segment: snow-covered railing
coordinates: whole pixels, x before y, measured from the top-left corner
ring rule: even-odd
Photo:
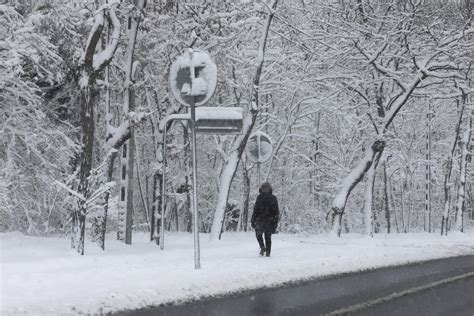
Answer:
[[[176,120],[190,120],[191,118],[190,113],[186,113],[184,114],[172,114],[167,116],[163,119],[161,120],[159,124],[159,128],[160,132],[163,132],[168,123],[173,121]]]

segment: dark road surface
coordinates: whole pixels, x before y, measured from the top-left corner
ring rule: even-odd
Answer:
[[[470,316],[474,315],[474,277],[468,278],[415,293],[415,294],[408,295],[365,309],[352,313],[348,315],[428,315],[443,315]],[[425,302],[422,304],[419,302]]]
[[[238,295],[180,305],[153,307],[136,311],[122,312],[115,315],[203,315],[318,315],[323,314],[344,315],[463,315],[474,316],[474,255],[436,260],[345,275],[332,277],[280,288],[260,290]]]

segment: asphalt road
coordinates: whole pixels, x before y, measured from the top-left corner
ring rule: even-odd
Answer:
[[[415,293],[391,300],[382,304],[378,304],[368,308],[351,313],[348,315],[429,315],[439,315],[474,316],[474,277],[470,277],[450,283],[438,286]]]
[[[474,315],[474,255],[435,260],[402,266],[392,267],[321,279],[279,288],[268,289],[181,305],[173,305],[147,308],[141,310],[118,313],[117,315],[194,315],[240,315],[319,315],[323,314],[344,315]]]

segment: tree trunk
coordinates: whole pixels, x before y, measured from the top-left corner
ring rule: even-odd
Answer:
[[[162,216],[158,214],[161,213],[162,201],[162,196],[161,194],[162,190],[161,185],[162,187],[162,173],[156,173],[153,177],[152,211],[151,218],[151,232],[150,241],[155,241],[158,245],[160,241],[161,217]]]
[[[238,151],[233,151],[220,177],[220,184],[219,189],[218,200],[211,230],[210,239],[213,240],[218,240],[221,233],[222,225],[225,214],[225,210],[227,203],[228,195],[233,177],[237,168],[239,159]]]
[[[448,225],[449,211],[451,207],[451,184],[452,186],[451,178],[453,166],[453,162],[455,150],[460,131],[460,128],[464,112],[465,104],[463,101],[460,108],[458,120],[456,125],[454,138],[450,153],[448,157],[447,162],[446,173],[444,181],[444,208],[441,221],[441,235],[447,235]],[[459,99],[458,102],[459,105]]]
[[[248,227],[249,204],[250,194],[250,179],[247,168],[246,163],[242,163],[243,179],[243,200],[242,207],[241,226],[242,230],[246,232]]]
[[[72,212],[71,221],[71,247],[72,249],[76,249],[77,247],[77,239],[79,236],[78,232],[76,230],[78,226],[78,217],[77,219],[78,214],[79,213],[73,210]]]
[[[126,192],[126,207],[125,244],[132,245],[132,237],[133,215],[134,210],[133,199],[134,190],[133,187],[134,172],[135,150],[135,140],[133,127],[131,127],[131,136],[128,141],[128,146],[126,146],[128,149],[127,157],[127,161]]]
[[[399,219],[400,217],[398,213],[397,208],[395,205],[395,200],[392,183],[392,180],[389,176],[388,180],[388,184],[389,200],[391,208],[393,211],[393,212],[397,233],[400,233],[401,229],[400,228],[400,221]]]
[[[191,151],[190,144],[189,131],[187,127],[184,127],[183,140],[185,146],[184,151],[185,156],[184,159],[185,174],[186,197],[186,213],[185,217],[186,227],[186,231],[190,234],[192,231],[192,227],[193,215],[191,211],[191,199],[190,184],[189,180],[191,171],[190,165],[191,159]]]
[[[313,129],[314,127],[314,132],[315,136],[312,140],[312,142],[314,153],[311,157],[313,164],[310,173],[309,194],[310,200],[309,202],[311,207],[319,211],[319,184],[317,164],[319,148],[319,136],[320,130],[320,123],[321,113],[318,111],[315,115]]]
[[[378,155],[382,153],[386,142],[382,140],[375,140],[369,149],[368,148],[364,157],[354,169],[345,178],[342,183],[342,187],[334,199],[331,206],[332,220],[332,225],[331,234],[334,235],[340,236],[341,230],[342,216],[344,212],[347,200],[352,190],[362,179],[371,166],[374,160]]]
[[[375,155],[373,162],[367,172],[366,186],[364,204],[364,212],[365,218],[364,222],[365,226],[365,234],[368,235],[373,236],[373,211],[372,207],[373,197],[373,190],[376,174],[376,169],[380,158],[383,152],[383,147],[382,150]]]
[[[100,220],[98,224],[101,226],[101,230],[99,240],[98,239],[99,247],[103,250],[105,250],[105,244],[106,228],[108,212],[109,207],[110,191],[106,191],[104,195],[104,204],[103,208],[104,212],[102,217],[100,217]],[[108,159],[107,166],[106,176],[107,182],[113,181],[112,180],[113,176],[113,172],[115,159],[117,155],[117,152],[113,152]]]
[[[134,127],[130,126],[131,135],[128,142],[128,146],[124,146],[123,157],[125,161],[122,164],[122,174],[121,201],[119,214],[125,223],[119,233],[119,239],[125,241],[125,244],[132,244],[133,208],[133,182],[134,170],[135,146]],[[134,84],[137,78],[134,72],[137,66],[134,62],[134,54],[139,23],[142,15],[132,10],[128,23],[128,44],[126,54],[125,70],[123,114],[126,116],[135,109],[135,105]],[[145,6],[145,0],[137,0],[135,9],[139,11],[143,10]],[[130,120],[131,118],[125,116],[125,120]]]
[[[157,222],[158,214],[158,210],[161,210],[161,196],[162,174],[159,169],[154,171],[153,175],[152,192],[151,212],[150,217],[150,241],[155,241],[158,246],[159,243],[159,235],[160,237],[159,225]],[[155,124],[151,116],[150,119],[150,124],[152,133],[153,145],[153,149],[154,157],[155,161],[159,161],[158,153],[158,149],[159,145],[158,140],[161,137],[156,137],[156,133]],[[149,106],[152,104],[151,99],[147,91],[147,97],[146,99]]]
[[[105,250],[105,239],[106,233],[109,204],[110,191],[108,189],[104,194],[103,214],[98,216],[94,221],[93,225],[94,235],[98,244],[101,250]],[[105,117],[106,125],[106,141],[111,136],[109,133],[111,124],[112,116],[111,112],[110,91],[111,93],[110,84],[110,70],[108,65],[105,69],[105,74],[104,78],[105,84],[105,99],[106,113]],[[108,182],[112,181],[113,168],[114,162],[116,156],[116,152],[112,152],[109,157],[107,157],[108,160],[106,164],[107,168],[104,182]],[[110,40],[110,28],[107,28],[107,42],[111,41]]]
[[[427,115],[427,122],[426,145],[426,157],[425,155],[426,160],[425,171],[426,176],[425,187],[425,201],[424,224],[424,231],[431,232],[431,146],[432,148],[431,141],[431,127],[432,107],[430,102],[429,105],[429,109]]]
[[[77,220],[76,226],[73,232],[75,236],[75,248],[82,256],[84,253],[85,226],[87,210],[87,206],[86,202],[90,195],[90,183],[89,178],[91,174],[93,157],[94,135],[95,128],[94,117],[94,108],[96,92],[94,85],[95,77],[89,77],[89,85],[81,89],[81,113],[82,145],[82,150],[80,162],[80,169],[79,176],[80,180],[77,192],[85,198],[78,201],[78,207],[74,216]]]
[[[469,148],[471,137],[473,125],[472,111],[467,126],[460,143],[461,149],[461,154],[460,171],[458,193],[458,199],[456,209],[456,214],[454,230],[463,232],[463,219],[465,208],[465,195],[466,181],[467,159],[469,152]]]
[[[415,197],[416,193],[415,190],[414,177],[414,173],[412,172],[410,172],[410,197],[408,215],[408,232],[412,232],[413,223],[414,211]]]
[[[407,182],[406,175],[403,183],[401,187],[400,196],[401,215],[401,225],[402,231],[403,233],[407,233],[405,218],[405,201],[404,194],[406,190],[407,186]]]
[[[146,222],[149,226],[149,215],[148,204],[147,193],[148,195],[147,188],[148,186],[146,183],[145,188],[145,192],[144,192],[142,183],[140,175],[140,165],[141,165],[139,156],[138,155],[138,151],[136,151],[136,165],[135,163],[137,174],[137,180],[138,186],[143,208],[144,216]],[[145,182],[147,183],[148,179],[146,177]]]
[[[388,183],[389,181],[387,173],[387,161],[386,159],[383,163],[384,181],[384,194],[385,206],[385,216],[387,227],[387,233],[390,234],[391,232],[391,206],[389,192],[389,185]]]

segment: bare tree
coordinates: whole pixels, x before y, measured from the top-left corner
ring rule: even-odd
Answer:
[[[94,110],[98,93],[97,80],[99,75],[111,61],[118,46],[120,34],[120,22],[115,13],[115,10],[118,4],[114,2],[113,4],[104,5],[96,11],[94,18],[94,23],[88,38],[81,64],[82,74],[79,84],[81,89],[81,107],[82,151],[80,160],[79,183],[77,192],[80,196],[77,207],[73,212],[72,230],[73,246],[82,256],[84,253],[84,242],[86,215],[88,211],[88,201],[91,196],[90,179],[93,161],[93,153],[95,132]],[[113,24],[113,30],[111,38],[105,49],[97,53],[96,50],[104,28],[104,22],[107,14]]]
[[[123,241],[127,244],[132,244],[133,200],[133,186],[134,172],[135,150],[135,144],[134,129],[133,125],[129,125],[130,135],[129,141],[122,146],[122,156],[120,172],[121,172],[119,208],[119,230],[117,236],[118,239]],[[138,61],[134,61],[134,56],[138,30],[143,10],[146,4],[145,0],[136,0],[135,7],[130,14],[128,21],[128,43],[126,53],[126,59],[124,67],[125,74],[123,96],[124,94],[123,105],[123,110],[124,120],[128,120],[133,119],[129,116],[135,113],[135,95],[134,84],[137,78],[140,65]]]
[[[210,240],[217,240],[220,234],[228,198],[230,187],[241,157],[244,152],[246,144],[255,124],[259,107],[259,89],[261,76],[263,69],[265,51],[270,27],[277,5],[278,0],[273,0],[268,7],[269,12],[263,27],[262,35],[259,43],[257,57],[257,64],[255,73],[250,90],[250,114],[245,117],[242,135],[238,136],[234,143],[233,148],[228,157],[227,162],[220,176],[219,194],[210,235]]]
[[[372,102],[358,90],[354,90],[370,103],[379,104],[378,108],[383,111],[381,123],[374,120],[369,116],[377,132],[377,138],[372,143],[364,157],[359,163],[346,177],[343,181],[340,189],[333,201],[331,206],[332,218],[332,233],[340,236],[342,217],[347,200],[352,190],[363,178],[384,148],[387,140],[387,134],[392,123],[400,111],[407,103],[417,88],[421,88],[422,82],[426,79],[447,80],[454,77],[462,78],[459,67],[451,61],[453,57],[445,54],[446,50],[460,47],[459,42],[468,35],[474,32],[473,28],[459,30],[455,33],[434,42],[432,50],[417,57],[408,37],[399,33],[379,34],[383,42],[374,47],[375,43],[371,40],[372,53],[368,53],[356,39],[354,45],[370,66],[393,86],[393,91],[383,100]],[[394,55],[404,53],[411,56],[412,68],[414,72],[404,64],[405,70],[412,72],[408,74],[401,71],[401,60],[397,58],[385,57],[385,53],[391,55],[391,49]],[[417,31],[415,20],[408,22],[405,19],[400,28],[413,33],[419,32],[419,36],[425,36],[430,33],[430,29]],[[420,10],[420,4],[413,6],[409,9],[415,19]],[[378,30],[383,30],[383,21],[374,27]],[[390,36],[396,36],[390,41]]]

